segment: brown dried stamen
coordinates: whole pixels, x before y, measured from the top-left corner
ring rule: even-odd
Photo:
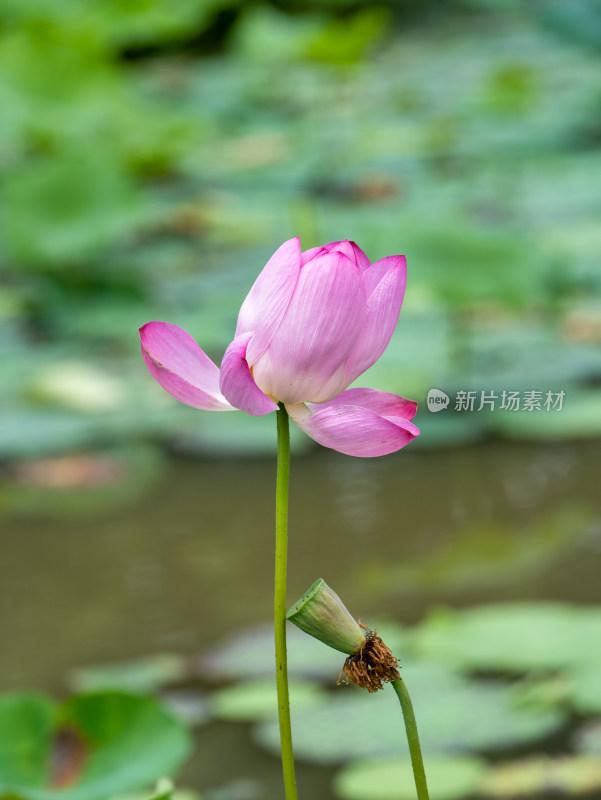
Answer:
[[[360,650],[346,659],[337,683],[347,683],[351,681],[370,692],[374,692],[383,688],[383,684],[400,678],[397,660],[376,632],[366,629],[366,639]]]

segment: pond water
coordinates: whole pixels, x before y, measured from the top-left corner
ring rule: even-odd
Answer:
[[[496,443],[432,452],[406,450],[386,458],[361,461],[323,450],[294,458],[291,485],[289,599],[291,604],[316,577],[324,577],[338,592],[354,614],[369,622],[387,617],[411,624],[438,604],[463,605],[507,599],[551,599],[601,604],[601,499],[599,495],[598,442],[549,445]],[[62,692],[71,668],[167,651],[194,653],[247,626],[271,619],[274,462],[270,459],[212,460],[173,459],[165,477],[136,507],[59,518],[49,513],[5,518],[0,565],[0,689],[39,687]],[[261,780],[263,800],[281,797],[278,762],[251,745],[246,726],[218,722],[200,730],[201,757],[185,770],[184,783],[197,788],[216,786],[230,778]],[[330,769],[301,765],[300,777],[310,796],[326,798]],[[237,752],[235,775],[230,753]]]

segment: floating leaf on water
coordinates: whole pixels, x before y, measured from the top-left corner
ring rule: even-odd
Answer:
[[[415,789],[413,771],[410,761],[396,758],[374,761],[356,761],[343,768],[335,777],[333,786],[335,794],[343,800],[415,800]],[[479,781],[486,770],[485,762],[479,759],[461,756],[447,757],[433,756],[426,759],[426,771],[430,800],[457,800],[476,793]]]
[[[539,90],[537,69],[529,64],[517,62],[508,62],[498,66],[494,66],[487,78],[484,90],[484,102],[493,113],[504,114],[510,116],[525,115],[537,101],[537,95]]]
[[[159,654],[151,656],[119,663],[100,665],[73,670],[68,681],[75,692],[89,692],[107,689],[118,689],[124,691],[144,694],[153,692],[166,685],[183,679],[187,673],[187,662],[183,657],[172,654]]]
[[[73,800],[103,800],[115,794],[139,789],[177,768],[190,752],[191,742],[185,729],[170,716],[156,700],[113,692],[75,696],[59,706],[39,695],[16,693],[0,697],[0,795],[15,795],[24,800],[60,800],[63,796]]]
[[[401,672],[413,698],[423,748],[426,753],[443,753],[499,749],[538,740],[557,730],[565,719],[560,711],[520,707],[511,688],[497,683],[465,680],[447,670],[443,666],[430,663],[407,663]],[[386,690],[370,695],[353,686],[343,687],[317,708],[305,710],[293,716],[292,725],[296,753],[301,758],[324,763],[393,755],[406,748],[402,716],[399,705],[391,691]],[[277,724],[265,723],[255,727],[254,736],[258,742],[274,752],[279,749],[279,733]]]
[[[0,696],[0,795],[4,794],[10,786],[42,787],[47,778],[49,768],[48,761],[52,746],[53,734],[57,719],[56,708],[50,699],[40,694],[13,693]]]
[[[115,377],[96,365],[74,361],[54,363],[42,369],[33,379],[28,392],[38,403],[47,404],[93,414],[105,411],[113,411],[121,406],[125,399],[124,385]]]
[[[185,425],[181,423],[173,433],[174,448],[179,452],[215,455],[220,457],[274,455],[275,449],[274,421],[270,415],[255,419],[241,412],[234,414],[205,416],[201,419],[192,415],[187,416]],[[291,426],[291,446],[294,452],[303,452],[312,447],[312,441],[295,426]]]
[[[240,721],[251,721],[271,718],[277,716],[277,698],[276,687],[273,681],[259,679],[240,683],[222,689],[212,693],[210,704],[210,709],[216,717],[227,720]],[[300,710],[316,706],[325,701],[326,695],[319,687],[312,683],[295,680],[289,683],[291,705],[296,713]]]
[[[535,712],[552,709],[565,706],[569,694],[567,678],[562,673],[543,678],[537,677],[536,673],[532,677],[523,679],[514,685],[516,706],[526,710],[530,709]]]
[[[28,412],[22,409],[14,409],[10,416],[0,420],[0,454],[5,458],[21,457],[56,452],[61,452],[87,445],[98,435],[99,426],[97,419],[65,412]]]
[[[411,633],[409,629],[392,620],[375,618],[369,620],[369,628],[377,632],[380,637],[398,659],[402,668],[403,659],[408,653],[410,649]]]
[[[249,678],[254,677],[275,677],[275,653],[273,639],[273,629],[269,626],[261,626],[248,630],[242,631],[201,656],[199,666],[200,673],[216,680],[227,680],[238,679],[242,674]],[[344,658],[338,653],[289,625],[287,631],[288,668],[290,676],[323,679],[334,684],[340,672]]]
[[[283,59],[288,62],[302,58],[312,39],[318,35],[323,25],[317,17],[305,15],[299,18],[293,18],[268,6],[255,6],[246,13],[236,27],[233,42],[236,53],[254,61],[279,62]]]
[[[16,260],[25,264],[68,264],[90,256],[94,252],[120,239],[134,230],[148,213],[145,209],[138,189],[132,179],[109,151],[96,150],[82,153],[71,152],[29,162],[5,180],[4,194],[5,216],[3,226],[7,247]],[[31,236],[31,230],[36,230],[36,237]]]
[[[309,43],[307,54],[309,58],[318,62],[347,66],[359,63],[366,54],[379,40],[390,23],[390,12],[382,6],[376,6],[372,8],[365,7],[350,15],[346,15],[341,20],[334,16],[329,19],[324,27]]]
[[[521,411],[504,414],[490,415],[490,428],[512,438],[528,440],[558,440],[582,438],[586,439],[601,433],[601,416],[598,411],[601,406],[601,392],[592,390],[587,391],[567,389],[563,404],[563,408],[559,411],[552,410],[548,411],[543,410],[532,412]]]
[[[209,697],[206,694],[197,690],[189,689],[177,689],[161,692],[161,698],[164,704],[173,715],[177,719],[187,727],[198,727],[208,722],[211,717]]]
[[[411,244],[408,248],[420,264],[420,280],[443,301],[446,307],[462,308],[477,303],[489,301],[515,306],[525,305],[535,297],[541,266],[534,248],[526,241],[520,241],[520,234],[500,231],[495,228],[474,227],[469,221],[459,219],[445,221],[434,228],[425,229],[416,224],[408,235]],[[491,281],[490,274],[495,273],[495,280]]]
[[[573,0],[568,5],[559,0],[552,0],[533,8],[538,17],[552,29],[556,34],[582,44],[594,47],[597,51],[601,50],[601,15],[598,4],[593,0]]]
[[[584,714],[601,714],[601,658],[597,663],[585,664],[575,666],[568,671],[568,695],[576,710]]]
[[[601,663],[601,609],[583,608],[555,603],[510,603],[483,606],[463,611],[441,610],[433,614],[416,630],[414,644],[416,652],[422,657],[440,660],[464,669],[521,672],[532,670],[553,670],[588,662]]]
[[[601,789],[601,760],[595,756],[564,756],[558,757],[537,756],[492,767],[481,781],[478,793],[487,797],[505,799],[516,797],[543,796],[565,796],[569,797],[597,792]]]

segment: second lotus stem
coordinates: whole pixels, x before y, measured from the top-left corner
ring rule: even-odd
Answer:
[[[412,703],[404,681],[400,678],[391,681],[392,686],[397,695],[400,702],[404,718],[412,765],[417,793],[418,800],[429,800],[428,789],[415,716]]]

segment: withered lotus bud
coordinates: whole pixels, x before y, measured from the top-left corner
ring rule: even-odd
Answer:
[[[344,664],[337,683],[347,683],[351,681],[370,692],[374,692],[383,688],[383,684],[400,678],[397,660],[375,631],[370,630],[352,617],[336,593],[322,579],[318,579],[290,609],[287,614],[287,619],[305,632],[337,650],[349,654]]]
[[[321,578],[316,580],[300,599],[288,610],[286,618],[300,629],[338,651],[349,654],[353,654],[362,647],[366,640],[365,632],[358,623],[350,614],[336,593]]]

